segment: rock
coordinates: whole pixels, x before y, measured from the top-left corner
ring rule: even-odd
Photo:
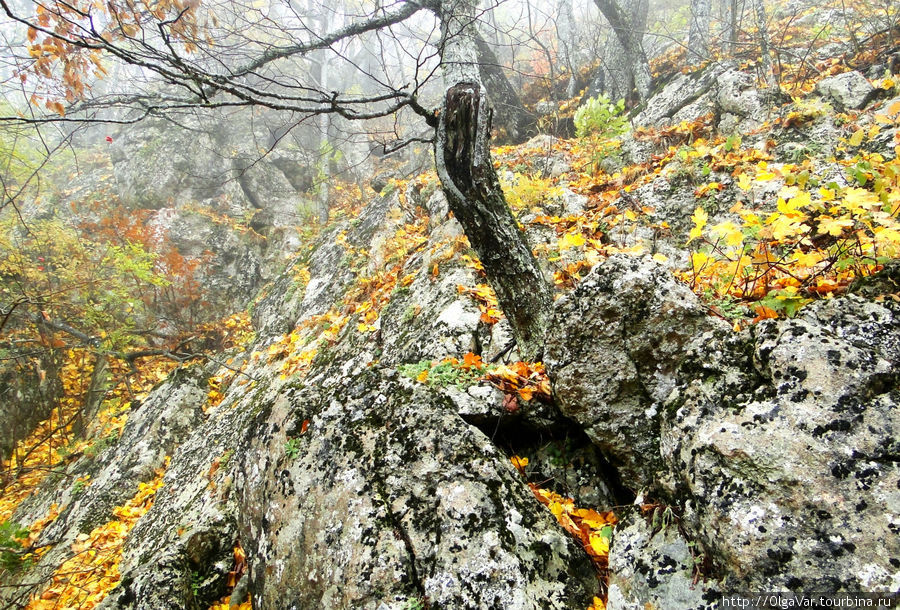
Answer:
[[[676,374],[686,346],[694,336],[720,324],[708,317],[695,295],[655,261],[618,254],[596,266],[573,292],[558,299],[548,335],[545,361],[553,381],[555,395],[562,413],[583,426],[588,436],[620,471],[624,484],[634,489],[654,486],[665,466],[660,459],[659,428],[663,420],[663,405],[676,384]]]
[[[202,428],[202,406],[207,397],[209,369],[196,367],[177,371],[165,381],[140,405],[132,408],[120,438],[95,438],[91,447],[64,465],[63,479],[70,482],[89,474],[89,483],[83,490],[71,485],[62,485],[53,477],[45,479],[37,492],[21,504],[15,514],[15,522],[32,523],[45,517],[56,504],[60,516],[46,525],[36,543],[50,547],[31,568],[16,575],[24,583],[40,582],[52,575],[57,566],[71,555],[70,547],[80,533],[86,533],[112,519],[114,507],[123,505],[137,493],[139,485],[154,479],[156,470],[165,466],[166,456],[175,454],[187,438]],[[183,469],[199,468],[179,481],[179,485],[205,487],[208,482],[196,461],[182,464]],[[211,460],[210,452],[213,447],[205,436],[191,444],[194,454],[203,456],[202,460]],[[152,526],[148,531],[154,536],[138,535],[128,539],[140,547],[164,532]],[[144,563],[151,563],[165,573],[161,552],[161,556],[143,555]],[[189,515],[166,509],[162,503],[159,509],[166,511],[170,520],[190,519]],[[173,583],[170,578],[156,599],[170,599],[176,594],[168,590]],[[153,603],[139,607],[148,608],[187,607],[180,601],[174,605]],[[184,573],[184,556],[178,556],[174,549],[165,547],[180,564],[178,571]],[[19,589],[0,590],[0,602],[10,600],[4,596],[22,593]],[[129,570],[127,559],[120,570],[126,574]]]
[[[349,375],[325,392],[312,383],[283,394],[261,410],[257,425],[247,431],[248,450],[241,452],[244,476],[237,484],[243,508],[242,539],[248,540],[254,605],[258,607],[339,607],[370,608],[417,599],[445,608],[566,608],[587,606],[597,587],[590,562],[577,545],[557,527],[551,515],[536,502],[511,464],[483,435],[457,418],[451,404],[422,386],[401,383],[381,372],[370,370]],[[298,451],[288,456],[283,448],[290,437],[298,441]],[[310,422],[307,431],[300,433],[302,420]]]
[[[816,84],[816,93],[832,101],[839,110],[861,109],[874,98],[876,91],[865,77],[857,71],[852,71],[823,79]]]
[[[704,70],[687,74],[679,74],[666,84],[663,89],[652,96],[634,119],[634,126],[659,127],[678,123],[682,120],[693,120],[712,110],[712,93],[716,81],[725,70],[726,66],[712,65]]]
[[[391,182],[400,179],[400,172],[390,169],[388,170],[384,170],[377,173],[371,178],[370,185],[377,194],[382,194]]]
[[[896,308],[890,309],[854,297],[820,302],[807,307],[797,319],[761,323],[749,337],[732,335],[699,343],[684,364],[681,383],[666,408],[673,418],[663,428],[661,447],[675,479],[673,492],[685,500],[686,518],[730,583],[752,590],[895,590],[900,574],[891,562],[900,552],[895,532],[900,515],[899,474],[896,463],[884,458],[898,452],[896,432],[900,426],[896,339],[900,326]]]
[[[569,189],[563,189],[561,197],[562,201],[563,213],[566,215],[575,215],[583,213],[588,202],[588,198],[584,195],[575,193]]]
[[[760,127],[766,118],[767,109],[761,98],[759,90],[756,85],[755,77],[747,73],[732,69],[721,74],[717,79],[715,85],[715,92],[713,97],[716,107],[716,112],[719,117],[719,130],[725,133],[743,133]]]
[[[812,303],[793,320],[766,321],[739,335],[706,315],[692,294],[647,260],[612,257],[592,270],[575,292],[559,300],[549,335],[547,363],[561,411],[584,427],[588,436],[618,469],[624,485],[665,501],[711,562],[714,577],[742,590],[892,591],[900,582],[900,573],[892,563],[900,553],[896,531],[900,518],[900,471],[897,467],[900,383],[900,306],[889,300],[879,305],[854,296]]]
[[[616,527],[610,546],[609,563],[610,572],[608,610],[711,610],[719,607],[720,591],[697,578],[703,565],[701,551],[685,540],[679,531],[674,515],[663,507],[658,507],[656,516],[657,524],[654,528],[643,517],[632,514]]]
[[[57,401],[63,394],[63,386],[59,376],[59,364],[53,352],[29,351],[8,350],[0,362],[0,387],[3,391],[0,401],[0,459],[6,460],[18,442],[28,437],[35,426],[49,416]]]

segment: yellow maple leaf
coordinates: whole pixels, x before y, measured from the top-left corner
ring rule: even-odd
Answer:
[[[706,225],[708,220],[708,214],[702,207],[697,207],[694,212],[691,218],[694,223],[694,227],[691,229],[688,242],[692,241],[694,239],[701,237],[703,229]]]
[[[590,544],[591,548],[597,555],[602,556],[609,554],[609,539],[598,535],[592,534],[590,537]]]
[[[714,233],[725,239],[727,245],[732,246],[736,246],[743,243],[743,235],[739,227],[732,221],[727,221],[713,226],[709,229]]]
[[[850,218],[834,218],[827,216],[823,216],[819,218],[818,234],[828,234],[834,236],[839,236],[843,233],[845,229],[850,228],[855,224]]]
[[[558,250],[563,251],[575,247],[579,247],[585,245],[585,238],[577,232],[572,231],[565,234],[558,242]]]

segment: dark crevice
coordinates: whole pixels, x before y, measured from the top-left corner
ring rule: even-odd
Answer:
[[[563,443],[574,449],[594,448],[599,464],[598,472],[594,473],[598,485],[605,485],[613,495],[612,499],[617,506],[629,504],[634,501],[635,495],[623,482],[617,469],[603,452],[593,444],[581,426],[557,412],[552,422],[542,423],[530,421],[520,416],[511,415],[499,417],[487,417],[461,416],[464,421],[477,428],[489,438],[493,444],[510,456],[517,455],[527,455],[551,443]],[[564,490],[553,490],[559,492]]]

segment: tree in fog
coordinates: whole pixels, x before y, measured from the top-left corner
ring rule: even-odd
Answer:
[[[24,10],[5,0],[0,5],[8,18],[27,27],[27,52],[14,53],[18,75],[34,102],[55,114],[3,117],[5,122],[106,121],[122,123],[199,108],[261,107],[290,114],[300,120],[334,117],[350,120],[372,119],[400,113],[417,115],[432,128],[436,168],[451,208],[481,260],[525,358],[539,355],[551,299],[550,288],[506,205],[492,162],[489,147],[493,111],[479,66],[478,24],[481,14],[475,0],[399,0],[362,11],[338,11],[323,3],[313,12],[309,6],[289,1],[267,5],[266,10],[225,0],[214,0],[202,5],[193,0],[111,1],[103,4],[57,0]],[[378,46],[392,40],[412,69],[366,65],[352,54],[355,46]],[[133,77],[125,86],[91,89],[110,63],[127,67]],[[338,64],[356,69],[357,86],[341,90],[330,81]],[[439,110],[431,107],[424,99],[430,89],[442,91]]]
[[[649,7],[649,0],[595,0],[595,3],[612,29],[613,33],[604,62],[609,80],[606,87],[613,99],[624,98],[636,101],[645,100],[650,93],[651,77],[649,63],[643,48],[643,36],[646,30]]]

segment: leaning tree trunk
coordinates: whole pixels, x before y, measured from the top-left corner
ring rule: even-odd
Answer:
[[[522,358],[534,360],[540,358],[552,300],[551,289],[506,203],[492,162],[489,145],[492,112],[485,90],[480,81],[477,62],[476,33],[474,28],[475,0],[443,0],[439,12],[442,27],[441,56],[447,89],[435,140],[435,158],[437,171],[452,212],[462,226],[472,246],[480,258],[489,282],[496,292],[500,306],[509,321]]]
[[[478,64],[481,81],[483,82],[495,113],[495,124],[505,129],[508,140],[513,143],[519,143],[525,140],[532,133],[536,123],[534,115],[526,110],[518,94],[507,78],[491,46],[478,34],[475,39],[477,50]]]
[[[629,89],[633,87],[638,101],[645,101],[649,95],[652,78],[647,58],[642,45],[642,41],[646,23],[648,4],[646,0],[633,0],[633,4],[628,7],[624,6],[620,0],[593,0],[614,31],[617,40],[622,49],[630,82],[626,85]],[[631,91],[626,91],[624,97],[630,98]]]

